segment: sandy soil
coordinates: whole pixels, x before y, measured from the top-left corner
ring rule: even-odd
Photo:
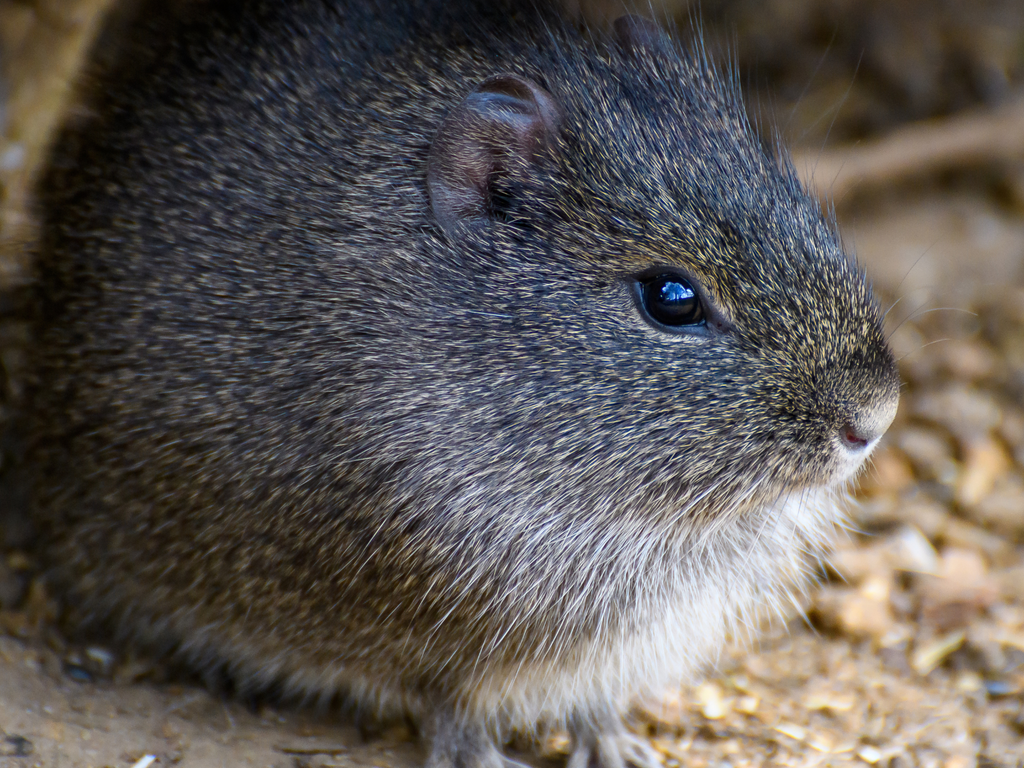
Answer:
[[[998,103],[926,122],[890,126],[860,144],[796,153],[797,166],[823,190],[835,190],[842,236],[876,282],[905,382],[899,417],[859,489],[851,532],[842,535],[832,565],[790,615],[776,619],[757,643],[730,646],[708,677],[637,706],[631,726],[651,739],[667,766],[878,765],[894,768],[1024,767],[1024,255],[1024,120],[1013,94]],[[68,641],[55,627],[56,605],[35,577],[30,557],[8,541],[0,557],[0,768],[95,766],[404,766],[422,759],[407,726],[394,724],[368,737],[338,713],[245,705],[170,676],[157,664],[117,655],[117,649]],[[6,56],[5,120],[0,127],[0,181],[6,194],[0,212],[0,289],[16,283],[23,262],[25,181],[40,153],[41,140],[96,17],[96,0],[47,4],[0,1],[0,48]],[[24,329],[14,321],[0,322],[0,361],[8,379],[16,384]],[[567,741],[557,733],[543,744],[533,762],[559,760]],[[4,404],[18,394],[9,384]]]

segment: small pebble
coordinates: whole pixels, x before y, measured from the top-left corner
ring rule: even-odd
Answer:
[[[834,551],[829,563],[844,582],[855,587],[871,575],[883,575],[890,571],[890,557],[884,542],[877,542],[866,546],[845,548]]]
[[[23,166],[26,155],[26,150],[24,145],[20,143],[13,143],[5,150],[0,155],[0,172],[7,173],[17,171]]]
[[[901,646],[905,647],[907,643],[911,638],[913,633],[907,625],[903,624],[897,624],[885,635],[880,639],[879,644],[881,648],[897,648]]]
[[[1024,603],[1024,566],[1018,566],[1013,568],[1005,569],[998,574],[1001,594],[1007,601]]]
[[[939,569],[939,557],[934,548],[919,528],[913,525],[905,525],[896,533],[889,537],[886,543],[891,565],[898,570],[908,572],[914,572],[924,574],[937,574]]]
[[[725,697],[721,687],[714,683],[709,682],[699,685],[696,691],[696,698],[704,717],[710,720],[722,719],[731,710],[731,701]]]
[[[27,757],[32,755],[33,751],[33,743],[28,739],[19,735],[6,735],[0,745],[0,756],[13,757]]]
[[[1019,448],[1024,447],[1024,412],[1010,406],[1004,406],[1002,416],[1002,420],[998,428],[998,434],[1013,448]]]
[[[885,446],[879,450],[871,457],[870,466],[861,483],[861,489],[869,494],[881,491],[892,492],[898,492],[911,486],[915,481],[913,470],[906,458],[892,448]]]
[[[653,748],[658,752],[673,760],[685,765],[688,759],[688,753],[693,743],[692,739],[688,738],[680,738],[676,739],[668,738],[657,738],[652,741]]]
[[[825,627],[837,632],[857,637],[869,637],[879,640],[890,632],[895,624],[895,619],[888,602],[889,587],[885,580],[878,577],[871,577],[858,590],[824,587],[817,593],[815,601],[815,613]]]
[[[1003,697],[1012,695],[1017,692],[1017,688],[1004,680],[985,680],[984,685],[985,691],[990,697],[995,698]]]
[[[934,541],[942,534],[948,524],[949,512],[946,507],[922,494],[916,498],[903,504],[899,511],[900,520],[918,528],[927,539]]]
[[[975,622],[968,628],[966,642],[967,646],[977,658],[980,664],[980,668],[987,674],[995,676],[1007,671],[1008,659],[1001,645],[995,637],[994,628],[990,622]]]
[[[857,756],[866,763],[873,765],[879,762],[882,757],[882,753],[876,748],[869,745],[864,745],[857,752]]]
[[[860,499],[851,511],[852,518],[859,529],[866,531],[889,528],[904,521],[903,513],[901,507],[903,502],[897,494],[889,492],[876,492],[869,489],[864,492],[870,494],[870,498]],[[864,483],[860,488],[864,489]]]
[[[992,492],[996,482],[1012,465],[1012,461],[1002,446],[997,441],[987,437],[967,442],[963,449],[964,453],[963,468],[958,480],[956,491],[957,502],[966,507],[974,507]]]
[[[941,533],[942,540],[948,546],[971,550],[985,555],[989,560],[997,565],[1005,566],[1014,563],[1017,559],[1012,545],[1003,537],[960,519],[949,517]]]
[[[970,511],[971,518],[983,525],[1008,538],[1019,541],[1024,540],[1024,483],[1017,474],[1003,475],[995,485],[994,491],[978,501]]]
[[[944,427],[962,443],[986,436],[1000,424],[1001,418],[1000,408],[990,393],[973,387],[958,383],[949,385],[943,389],[919,393],[913,400],[913,414],[919,418]]]
[[[13,637],[27,638],[32,634],[33,630],[26,614],[22,611],[0,611],[0,631]]]
[[[889,602],[891,590],[891,579],[879,574],[866,579],[859,589],[845,599],[840,609],[840,622],[847,633],[856,636],[868,635],[876,639],[883,637],[893,628],[895,621]]]
[[[905,428],[896,437],[896,444],[910,460],[919,473],[930,479],[936,479],[942,482],[953,482],[960,472],[953,458],[953,450],[949,440],[937,430],[915,426]]]
[[[147,676],[151,676],[159,668],[152,661],[147,659],[131,659],[116,665],[113,670],[113,681],[119,684],[127,684],[136,682]]]
[[[944,344],[936,345],[934,352],[937,361],[946,371],[951,376],[962,381],[976,381],[985,379],[991,376],[999,364],[999,360],[993,349],[975,339],[949,339]]]
[[[90,683],[94,682],[94,677],[86,668],[74,662],[64,661],[62,665],[62,672],[67,676],[73,680],[80,683]]]
[[[819,710],[835,712],[844,712],[852,710],[855,704],[855,700],[853,696],[840,694],[829,693],[827,694],[813,694],[806,697],[803,701],[803,705],[810,710]]]
[[[549,735],[543,742],[541,746],[541,754],[545,757],[550,757],[565,756],[571,753],[572,745],[572,740],[568,732],[559,731]]]
[[[114,655],[107,649],[96,646],[91,646],[85,649],[84,653],[86,657],[95,667],[97,673],[103,676],[109,676],[113,667],[115,660]]]
[[[56,617],[57,613],[56,604],[49,596],[45,587],[40,579],[35,579],[30,583],[24,603],[23,609],[30,624],[37,626],[43,624],[52,623]]]
[[[644,719],[658,727],[670,729],[680,727],[687,721],[690,704],[689,700],[684,699],[682,692],[678,690],[671,690],[663,693],[660,697],[643,702],[639,709],[639,713]]]
[[[985,685],[985,681],[977,672],[969,671],[961,672],[956,678],[955,683],[956,690],[962,693],[974,693],[982,690]]]
[[[977,552],[955,548],[948,548],[942,553],[938,576],[921,575],[916,582],[916,590],[920,603],[921,620],[925,624],[942,631],[965,626],[979,613],[993,603],[999,596],[1000,586],[997,580],[988,573],[984,560]]]
[[[739,712],[750,715],[754,714],[757,710],[760,702],[760,699],[756,696],[749,695],[738,698],[734,704],[734,709]]]
[[[33,562],[25,553],[18,551],[14,551],[7,556],[7,566],[16,571],[26,571],[33,568]]]

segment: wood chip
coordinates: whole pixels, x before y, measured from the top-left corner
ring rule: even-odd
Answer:
[[[813,694],[804,698],[803,703],[804,707],[810,710],[826,710],[834,712],[844,712],[852,710],[855,704],[854,696],[841,694],[827,693],[825,694]]]
[[[775,731],[798,741],[804,741],[807,735],[806,729],[799,725],[791,723],[781,723],[773,727]]]
[[[966,634],[964,630],[958,630],[927,642],[915,650],[911,657],[911,666],[919,675],[927,675],[932,671],[949,655],[963,644]]]

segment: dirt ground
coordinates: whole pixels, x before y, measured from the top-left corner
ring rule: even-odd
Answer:
[[[865,2],[860,28],[876,30],[876,39],[836,30],[824,80],[801,94],[790,74],[808,68],[825,32],[805,33],[780,23],[782,41],[747,35],[748,3],[709,3],[706,15],[713,24],[731,6],[740,62],[753,49],[778,89],[781,108],[791,99],[796,168],[835,206],[843,239],[871,276],[887,312],[886,322],[905,382],[899,415],[856,492],[849,531],[840,533],[832,564],[789,615],[774,619],[759,640],[727,647],[709,676],[637,705],[630,726],[651,739],[667,767],[880,765],[892,768],[1024,768],[1024,88],[1024,25],[1012,27],[1019,4],[992,1],[970,18],[940,16],[931,33],[902,46],[906,59],[880,45],[890,10]],[[36,576],[31,558],[10,529],[0,532],[0,768],[146,766],[406,766],[423,758],[406,724],[386,725],[368,735],[340,714],[238,702],[168,673],[158,663],[120,655],[119,649],[67,640],[57,628],[57,605]],[[0,53],[4,69],[0,122],[0,295],[22,278],[29,221],[25,215],[26,183],[61,95],[99,16],[97,0],[0,1]],[[0,431],[15,399],[25,328],[0,316],[0,360],[8,392],[0,402]],[[849,86],[857,39],[869,61],[853,92],[851,115],[833,109]],[[855,4],[793,2],[805,19],[856,14]],[[529,760],[557,765],[568,743],[556,733]],[[823,146],[822,113],[834,122],[840,141]],[[765,4],[768,19],[784,16],[785,3]],[[971,43],[943,44],[959,28]],[[904,14],[931,7],[922,0],[905,4]],[[788,39],[793,61],[780,59]]]

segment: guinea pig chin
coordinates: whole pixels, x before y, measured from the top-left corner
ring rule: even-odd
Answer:
[[[874,411],[869,419],[860,420],[862,424],[870,424],[870,428],[857,429],[848,425],[841,428],[832,438],[828,447],[831,453],[829,484],[836,487],[849,483],[862,469],[894,418],[895,408]]]
[[[868,459],[880,440],[880,436],[871,440],[865,445],[856,450],[851,450],[840,437],[834,437],[829,448],[831,455],[828,468],[828,478],[824,484],[836,488],[847,485],[860,473],[865,466]]]

